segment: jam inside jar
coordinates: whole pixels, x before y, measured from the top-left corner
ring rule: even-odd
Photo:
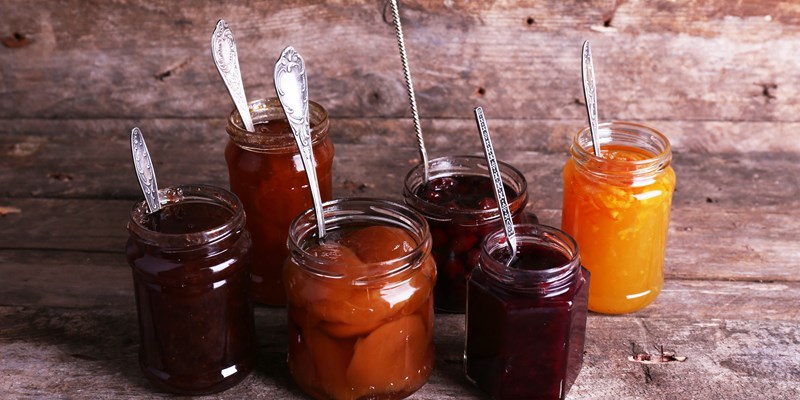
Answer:
[[[496,399],[563,399],[574,382],[582,366],[589,290],[589,272],[581,267],[577,245],[571,237],[557,229],[541,225],[525,224],[514,226],[518,244],[516,259],[509,263],[510,253],[502,230],[497,231],[487,237],[482,247],[479,266],[473,270],[469,281],[466,326],[465,360],[467,379]]]
[[[256,132],[249,132],[244,129],[238,112],[234,110],[229,117],[227,129],[230,139],[225,151],[231,190],[241,199],[247,214],[247,228],[253,239],[251,272],[253,297],[256,302],[272,305],[285,305],[285,292],[281,279],[281,271],[288,252],[286,246],[287,233],[292,220],[313,204],[306,175],[291,128],[278,99],[253,100],[250,104]],[[321,197],[323,201],[332,199],[332,168],[334,153],[333,143],[328,135],[329,122],[327,111],[317,103],[310,101],[309,106],[312,144]]]
[[[467,277],[478,264],[481,243],[488,234],[502,227],[499,209],[495,201],[491,178],[484,158],[473,156],[449,156],[434,159],[429,162],[430,180],[424,183],[423,166],[418,164],[406,176],[403,193],[406,204],[422,214],[429,224],[433,241],[432,253],[436,261],[439,276],[435,290],[435,308],[440,311],[461,313],[465,311]],[[538,222],[536,215],[524,213],[527,200],[527,183],[522,173],[510,165],[500,162],[500,170],[514,223]]]
[[[404,206],[387,201],[368,199],[347,199],[324,203],[327,235],[321,243],[317,240],[314,214],[311,210],[298,217],[291,226],[288,243],[290,254],[284,272],[287,294],[289,325],[289,370],[296,383],[307,393],[317,399],[401,399],[413,393],[427,382],[434,363],[433,332],[433,289],[436,279],[436,267],[430,254],[431,242],[427,224],[423,218]]]
[[[562,229],[574,237],[579,244],[584,265],[592,272],[593,280],[589,303],[589,310],[603,313],[616,314],[636,311],[653,302],[659,294],[663,285],[663,268],[672,195],[675,187],[676,177],[671,165],[671,151],[668,139],[660,133],[646,126],[625,122],[614,122],[599,125],[602,157],[596,157],[591,150],[591,134],[587,128],[577,134],[571,148],[571,157],[566,163],[563,171],[564,183]]]
[[[257,350],[254,329],[253,303],[250,296],[249,257],[250,238],[245,228],[245,214],[237,197],[226,190],[209,186],[188,185],[160,190],[161,199],[166,199],[160,210],[150,215],[145,201],[138,203],[132,210],[128,224],[129,238],[126,248],[127,260],[132,269],[139,323],[140,339],[139,363],[144,375],[158,387],[171,392],[190,395],[213,393],[229,388],[245,377],[254,368]]]

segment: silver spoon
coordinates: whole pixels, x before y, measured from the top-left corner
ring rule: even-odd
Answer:
[[[585,101],[587,110],[594,153],[598,157],[602,157],[599,140],[598,116],[595,80],[592,61],[591,48],[588,40],[584,42],[582,50],[582,75]]]
[[[407,90],[409,98],[416,135],[417,142],[420,155],[423,164],[424,178],[424,182],[428,182],[430,173],[429,169],[427,153],[425,146],[421,129],[420,120],[415,97],[411,75],[404,42],[403,32],[398,9],[397,0],[391,0],[391,6],[395,30],[401,58]]]
[[[142,133],[138,127],[134,127],[131,132],[131,147],[135,170],[150,213],[154,213],[160,209],[161,205],[154,168],[145,142]]]
[[[506,197],[497,159],[496,158],[483,111],[481,107],[476,107],[474,111],[479,131],[482,141],[484,152],[492,180],[494,191],[496,201],[500,210],[504,230],[511,253],[511,257],[508,261],[508,266],[512,263],[516,257],[517,247],[516,237],[510,208]]]
[[[247,131],[251,132],[255,131],[245,94],[238,59],[238,55],[234,37],[226,22],[220,19],[217,23],[211,38],[211,42],[212,56],[218,71],[239,113]]]
[[[277,94],[293,132],[309,182],[317,223],[319,241],[325,237],[325,225],[320,192],[315,166],[310,129],[310,122],[308,100],[307,77],[303,58],[292,46],[285,48],[275,65],[274,74],[274,82]]]

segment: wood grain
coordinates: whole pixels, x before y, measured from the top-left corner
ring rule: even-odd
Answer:
[[[588,39],[593,43],[601,119],[773,121],[796,122],[800,83],[791,66],[796,63],[792,49],[800,37],[800,9],[790,0],[744,5],[737,1],[675,2],[550,0],[533,4],[517,2],[402,2],[402,15],[421,115],[427,118],[465,118],[473,107],[497,105],[494,118],[531,119],[583,119],[579,58],[581,41]],[[124,1],[100,3],[11,0],[0,5],[0,34],[22,34],[31,44],[17,48],[0,48],[0,118],[97,118],[210,117],[223,115],[232,108],[209,54],[210,35],[217,18],[226,18],[236,35],[246,91],[251,98],[274,94],[271,80],[273,64],[282,49],[291,44],[306,56],[311,98],[327,106],[335,117],[397,117],[409,114],[392,26],[385,19],[385,1],[283,2],[254,1],[245,6],[224,6],[208,0],[177,3]]]
[[[800,78],[795,48],[800,41],[800,6],[794,1],[677,0],[406,1],[399,4],[429,156],[482,153],[471,109],[484,107],[498,157],[522,170],[529,184],[529,208],[546,224],[560,225],[562,169],[573,134],[587,124],[580,83],[579,48],[584,39],[592,41],[601,121],[634,120],[655,127],[671,139],[677,178],[665,264],[666,286],[655,303],[636,313],[622,316],[589,315],[584,367],[568,398],[635,399],[800,398],[800,199]],[[401,182],[418,157],[387,0],[261,1],[234,4],[203,0],[177,2],[120,0],[112,2],[11,0],[0,2],[0,156],[0,208],[18,210],[0,217],[0,398],[165,398],[142,378],[137,365],[137,325],[130,272],[123,253],[128,212],[140,195],[131,167],[128,135],[133,125],[142,128],[152,152],[161,186],[199,182],[227,187],[225,117],[233,107],[210,57],[209,41],[216,19],[225,18],[236,35],[245,88],[250,98],[273,97],[272,68],[282,48],[291,44],[304,55],[309,74],[310,97],[328,108],[335,145],[334,195],[401,199]],[[256,318],[260,341],[258,369],[240,385],[209,398],[304,399],[285,368],[286,325],[283,309],[258,308]],[[436,315],[437,364],[432,380],[411,399],[474,399],[482,397],[462,376],[463,315]],[[688,358],[685,362],[646,366],[626,360],[632,353],[652,350],[657,344]]]

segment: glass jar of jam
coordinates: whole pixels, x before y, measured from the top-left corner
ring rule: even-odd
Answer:
[[[310,210],[296,219],[290,229],[288,243],[290,254],[284,272],[288,303],[289,335],[288,365],[295,382],[307,393],[317,399],[400,399],[408,396],[427,383],[434,361],[433,332],[433,289],[436,279],[436,267],[430,254],[431,242],[427,224],[421,216],[404,206],[388,201],[369,199],[345,199],[325,203],[324,208],[327,234],[322,242],[317,240],[314,213]]]
[[[251,272],[253,297],[256,302],[272,305],[285,305],[285,292],[281,279],[283,264],[288,254],[286,243],[289,226],[293,219],[313,204],[307,178],[291,128],[278,99],[256,100],[250,103],[256,132],[248,132],[243,126],[237,110],[232,111],[228,120],[227,132],[230,137],[225,153],[229,174],[231,190],[241,199],[247,214],[247,228],[253,238]],[[332,166],[334,154],[333,144],[328,134],[329,124],[327,111],[316,102],[309,102],[309,107],[312,143],[321,196],[323,201],[332,199]]]
[[[217,392],[229,388],[244,378],[254,368],[257,350],[254,329],[253,305],[250,294],[248,262],[250,238],[245,228],[245,216],[242,205],[236,196],[224,189],[208,186],[189,185],[159,190],[163,208],[151,215],[145,202],[139,202],[132,210],[128,224],[129,238],[126,248],[127,260],[132,269],[140,332],[139,362],[144,375],[160,388],[180,394],[195,395]]]
[[[571,149],[571,156],[563,169],[564,183],[562,229],[574,237],[579,244],[584,265],[592,272],[593,280],[589,304],[590,311],[612,314],[633,312],[650,304],[660,293],[663,283],[663,268],[671,202],[676,180],[675,174],[671,166],[671,152],[669,140],[658,131],[642,125],[626,122],[613,122],[599,125],[602,157],[594,156],[589,128],[585,128],[575,136]]]
[[[555,228],[533,224],[515,225],[518,248],[514,259],[509,264],[510,254],[503,231],[499,230],[488,236],[483,243],[479,266],[473,271],[469,280],[466,322],[465,364],[467,378],[495,399],[563,399],[574,382],[582,366],[589,291],[589,272],[582,268],[577,244],[569,235]]]
[[[459,313],[465,312],[466,294],[466,278],[478,264],[481,243],[488,234],[502,227],[500,212],[495,200],[491,177],[485,159],[477,156],[446,156],[429,161],[430,180],[425,184],[423,164],[417,165],[406,175],[403,192],[405,203],[423,215],[429,224],[433,241],[433,254],[438,270],[439,276],[435,291],[435,305],[437,310]],[[499,166],[511,212],[515,223],[538,222],[535,215],[523,213],[527,203],[527,183],[522,173],[508,164],[500,162]]]

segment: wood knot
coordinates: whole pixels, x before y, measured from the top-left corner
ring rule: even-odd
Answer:
[[[16,32],[11,35],[4,38],[2,40],[3,45],[8,48],[20,48],[25,47],[30,44],[30,40],[24,35],[20,33]]]

